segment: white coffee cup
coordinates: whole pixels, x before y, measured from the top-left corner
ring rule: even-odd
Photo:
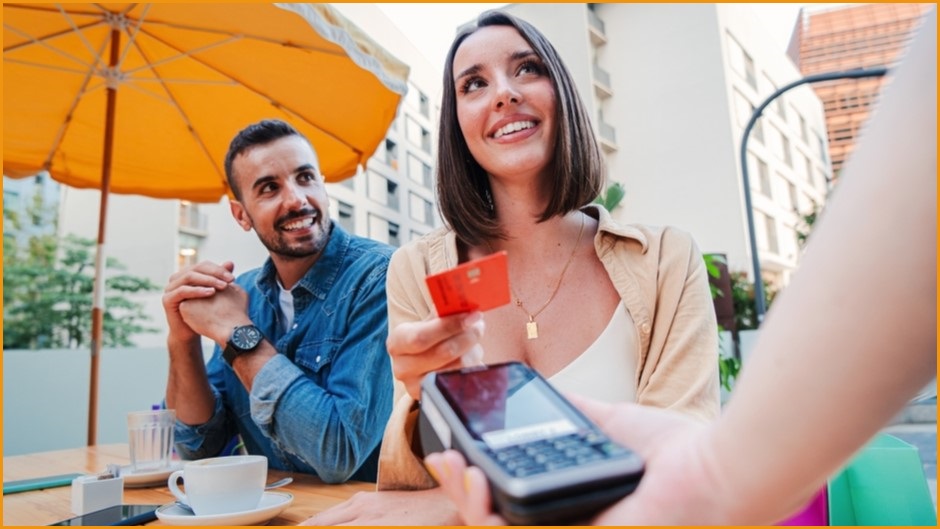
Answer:
[[[189,505],[197,515],[201,516],[249,511],[257,508],[262,497],[267,477],[267,457],[259,455],[237,455],[198,460],[185,463],[183,469],[173,472],[168,479],[168,486],[173,495],[179,500]],[[185,493],[179,489],[178,482],[180,477],[184,478]]]

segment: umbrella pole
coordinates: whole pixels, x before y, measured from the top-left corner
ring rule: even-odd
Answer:
[[[117,90],[117,78],[108,78],[104,147],[102,167],[102,179],[100,196],[99,219],[95,267],[95,277],[93,291],[91,352],[89,404],[87,443],[90,447],[96,444],[99,358],[102,345],[105,283],[104,278],[106,256],[105,251],[105,239],[107,210],[112,164],[114,125]],[[113,73],[118,60],[120,48],[120,30],[113,28],[111,34],[110,68]]]

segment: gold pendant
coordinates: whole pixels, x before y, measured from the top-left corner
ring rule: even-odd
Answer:
[[[536,321],[532,320],[526,323],[527,337],[529,340],[533,339],[538,338],[538,326]]]

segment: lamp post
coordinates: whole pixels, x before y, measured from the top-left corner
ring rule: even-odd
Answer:
[[[884,67],[866,69],[862,68],[852,70],[811,75],[793,82],[777,90],[772,94],[759,106],[754,111],[744,130],[741,145],[740,157],[748,231],[754,277],[755,301],[755,312],[758,326],[763,322],[766,304],[757,247],[748,171],[747,158],[747,143],[752,129],[761,116],[764,109],[779,96],[791,89],[804,84],[841,79],[876,77],[884,76],[889,70]]]

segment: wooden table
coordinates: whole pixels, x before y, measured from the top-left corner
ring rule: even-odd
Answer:
[[[7,457],[3,457],[3,480],[7,481],[78,472],[92,474],[102,473],[110,462],[122,465],[129,464],[128,444],[111,444]],[[269,482],[288,475],[292,475],[295,481],[279,490],[292,493],[294,498],[292,505],[271,521],[269,525],[294,525],[347,499],[357,492],[375,490],[374,483],[354,482],[338,485],[326,484],[312,475],[271,470],[267,473]],[[74,516],[71,512],[71,487],[66,486],[49,489],[3,495],[3,525],[44,525]],[[124,503],[149,504],[167,504],[175,499],[164,485],[151,488],[124,488]],[[163,525],[158,519],[148,525]]]

